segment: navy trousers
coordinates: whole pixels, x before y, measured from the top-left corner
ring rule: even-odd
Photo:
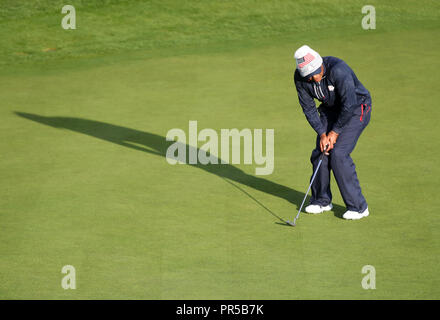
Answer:
[[[357,177],[355,165],[350,155],[354,148],[361,134],[370,121],[371,113],[371,103],[361,105],[354,110],[353,115],[343,128],[329,156],[325,156],[314,182],[311,187],[312,191],[312,195],[310,203],[325,206],[332,202],[332,194],[330,188],[330,172],[333,171],[334,176],[347,209],[358,212],[363,212],[367,207],[367,202],[362,194],[360,185]],[[331,108],[320,107],[319,110],[321,120],[323,124],[327,129],[327,133],[330,132],[339,114]],[[321,153],[320,146],[320,138],[318,135],[316,143],[316,148],[312,151],[311,160],[314,172],[318,164]]]

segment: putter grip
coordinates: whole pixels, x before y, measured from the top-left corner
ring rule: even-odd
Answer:
[[[321,154],[320,159],[321,161],[324,157],[326,151],[329,145],[327,144],[324,149],[322,153]]]

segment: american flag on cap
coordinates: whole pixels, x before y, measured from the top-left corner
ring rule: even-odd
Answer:
[[[300,68],[302,68],[316,58],[310,53],[308,53],[302,58],[298,59],[297,63],[298,62],[299,63],[298,66]]]

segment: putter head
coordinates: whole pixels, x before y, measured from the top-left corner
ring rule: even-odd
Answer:
[[[294,226],[292,227],[296,226],[295,222],[292,222],[288,220],[286,221],[285,222],[291,226]]]

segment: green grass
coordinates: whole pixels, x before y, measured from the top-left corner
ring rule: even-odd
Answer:
[[[309,42],[311,37],[335,38],[364,33],[360,26],[362,16],[361,9],[366,3],[359,0],[349,2],[341,0],[335,1],[233,0],[211,1],[198,0],[188,1],[162,0],[141,1],[101,0],[97,1],[73,0],[68,3],[75,6],[77,15],[77,30],[65,30],[61,28],[62,8],[65,2],[61,0],[0,0],[0,36],[3,44],[0,48],[0,66],[15,63],[43,62],[73,58],[83,58],[100,57],[104,54],[125,54],[141,50],[143,56],[170,54],[175,55],[184,49],[197,52],[203,46],[246,46],[260,42],[264,39],[286,38]],[[388,31],[425,27],[429,25],[436,25],[440,15],[440,3],[433,1],[426,1],[426,5],[421,6],[418,2],[407,0],[398,2],[374,0],[367,4],[375,5],[377,12],[377,33]]]
[[[322,10],[303,9],[307,1],[71,1],[77,8],[78,30],[65,31],[60,28],[62,1],[0,1],[1,72],[0,77],[0,153],[0,298],[7,299],[140,299],[439,299],[439,221],[435,210],[438,181],[438,144],[434,135],[439,118],[439,94],[432,73],[440,67],[438,59],[439,5],[433,1],[372,1],[377,13],[377,31],[363,31],[360,27],[362,1],[311,1]],[[353,154],[371,215],[360,221],[345,221],[337,217],[344,208],[339,192],[334,188],[336,211],[318,216],[302,215],[296,228],[281,226],[274,214],[287,219],[295,215],[311,174],[309,159],[315,137],[299,107],[292,79],[294,49],[306,42],[322,54],[338,56],[347,61],[373,96],[372,119]],[[200,128],[275,128],[275,169],[272,175],[255,177],[253,164],[218,167],[169,165],[163,156],[166,133],[172,128],[188,129],[188,120],[197,120]],[[77,290],[61,289],[61,267],[70,264],[77,268]],[[370,263],[377,271],[377,290],[363,290],[361,268]],[[42,52],[49,47],[56,51]]]

